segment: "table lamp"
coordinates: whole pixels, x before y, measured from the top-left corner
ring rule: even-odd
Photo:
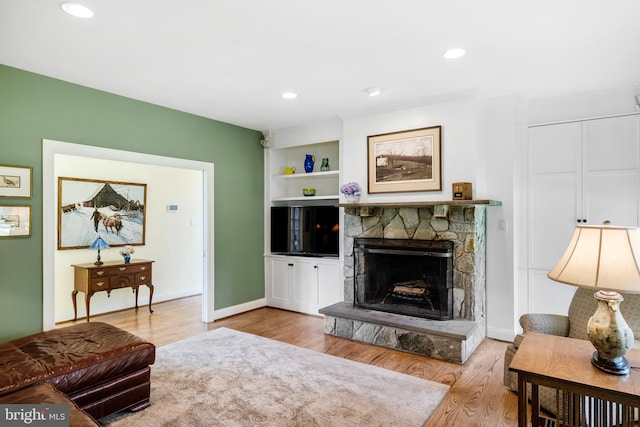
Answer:
[[[99,235],[94,242],[89,246],[89,249],[98,251],[97,258],[96,262],[93,264],[98,265],[102,265],[103,263],[101,260],[100,254],[100,250],[103,249],[109,248],[109,246],[106,241],[104,241]]]
[[[577,226],[569,246],[558,263],[548,274],[549,278],[558,282],[596,290],[594,296],[598,302],[597,310],[588,322],[587,332],[589,339],[596,349],[592,358],[592,364],[601,370],[610,374],[625,375],[629,373],[629,364],[624,355],[634,344],[634,336],[620,312],[619,307],[624,298],[617,292],[630,293],[640,293],[640,238],[639,229],[635,227],[615,227],[606,223],[601,226],[593,226],[583,225]]]

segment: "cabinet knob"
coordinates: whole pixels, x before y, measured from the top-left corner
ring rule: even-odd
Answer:
[[[120,271],[124,271],[128,268],[126,267],[120,267],[119,269]]]
[[[316,269],[319,267],[316,265],[315,264],[313,268]]]
[[[146,270],[146,266],[142,266],[141,265],[140,270],[144,271],[142,270]]]
[[[140,276],[140,280],[142,281],[146,280],[146,276]]]
[[[102,287],[104,284],[104,282],[98,282],[96,284],[98,287]]]
[[[292,263],[288,263],[288,266],[292,267],[295,265]]]
[[[98,271],[95,273],[99,276],[102,276],[104,273],[104,271],[102,270]]]

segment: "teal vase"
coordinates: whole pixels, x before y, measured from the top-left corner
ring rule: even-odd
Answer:
[[[320,170],[323,171],[329,171],[330,169],[329,163],[329,159],[327,158],[323,158]]]

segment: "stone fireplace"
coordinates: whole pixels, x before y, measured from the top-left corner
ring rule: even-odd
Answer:
[[[485,314],[485,228],[486,206],[470,204],[423,204],[416,206],[353,206],[345,205],[344,228],[344,302],[323,308],[320,312],[325,314],[325,333],[456,362],[463,363],[484,338],[486,333]],[[357,259],[362,256],[362,242],[372,242],[381,244],[386,241],[424,248],[427,242],[439,242],[436,246],[451,246],[451,282],[444,285],[450,288],[445,298],[450,298],[447,316],[442,317],[450,320],[434,320],[434,316],[421,316],[411,312],[400,314],[396,311],[381,309],[381,300],[371,304],[359,304],[364,295],[358,294],[358,284],[372,280],[366,277],[367,271]],[[429,272],[419,272],[410,276],[400,273],[396,279],[383,279],[391,282],[381,293],[393,297],[393,288],[397,287],[406,294],[419,293],[415,288],[434,281]],[[437,291],[430,289],[427,295],[433,304],[432,293]],[[429,303],[425,298],[426,311],[430,311]],[[394,265],[393,260],[385,261]],[[377,270],[374,275],[381,276]]]

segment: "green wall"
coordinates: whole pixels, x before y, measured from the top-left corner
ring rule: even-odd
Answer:
[[[259,143],[261,136],[260,132],[173,110],[0,65],[0,164],[33,166],[33,197],[29,199],[0,199],[1,204],[27,204],[32,206],[32,236],[27,238],[0,238],[0,341],[36,332],[42,331],[42,268],[43,260],[42,239],[42,139],[46,139],[215,163],[215,282],[216,310],[264,297],[263,229],[263,152]]]

